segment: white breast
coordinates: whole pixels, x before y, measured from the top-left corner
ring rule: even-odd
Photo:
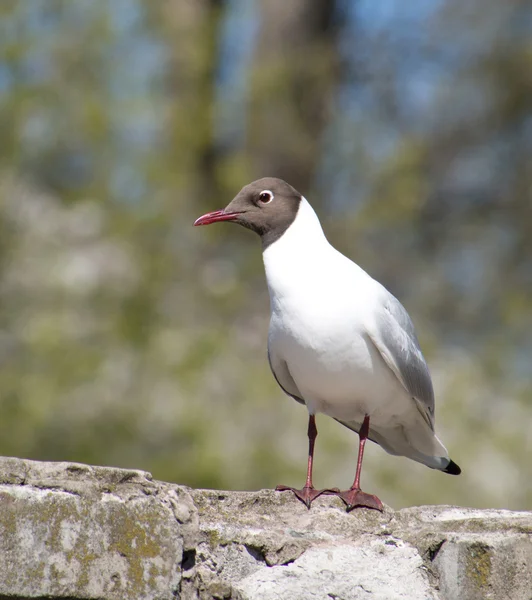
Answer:
[[[319,220],[307,201],[303,199],[296,219],[282,237],[266,249],[263,255],[271,303],[271,318],[269,336],[269,350],[272,361],[284,361],[311,413],[321,412],[343,420],[353,420],[371,414],[394,411],[400,412],[406,408],[401,402],[391,402],[392,397],[403,394],[400,385],[365,334],[367,322],[374,318],[374,309],[382,288],[358,266],[334,249],[325,238]]]

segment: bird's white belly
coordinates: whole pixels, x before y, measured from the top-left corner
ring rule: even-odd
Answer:
[[[281,316],[273,314],[270,326],[269,342],[270,352],[275,358],[284,361],[311,414],[322,413],[341,420],[361,420],[366,413],[378,419],[385,417],[389,419],[399,415],[408,408],[407,402],[401,402],[404,391],[368,337],[355,325],[348,330],[345,319],[337,319],[335,310],[318,318],[302,319],[295,323],[293,317],[289,323]]]

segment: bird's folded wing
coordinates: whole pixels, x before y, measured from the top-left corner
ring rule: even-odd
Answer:
[[[290,396],[300,403],[305,404],[305,401],[302,399],[301,394],[289,371],[287,364],[284,360],[278,360],[268,347],[268,358],[271,370],[278,384],[286,394]]]
[[[379,308],[373,326],[367,330],[370,339],[379,352],[386,363],[415,402],[416,406],[432,429],[434,428],[434,395],[432,383],[428,367],[422,354],[412,321],[403,306],[394,296],[388,292]]]

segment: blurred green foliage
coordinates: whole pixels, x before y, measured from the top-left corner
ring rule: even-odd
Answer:
[[[526,0],[425,3],[387,2],[388,10],[364,1],[171,0],[167,1],[3,0],[0,7],[0,453],[38,459],[71,460],[149,469],[157,477],[195,486],[249,489],[302,482],[306,457],[306,417],[304,409],[281,393],[269,372],[266,357],[268,305],[258,242],[245,231],[220,226],[195,231],[190,225],[201,212],[224,207],[243,184],[263,175],[282,176],[304,193],[321,216],[331,241],[399,296],[415,320],[435,380],[438,430],[464,475],[453,479],[371,447],[364,475],[366,488],[394,506],[434,502],[531,509],[532,501],[531,455],[532,311],[532,21]],[[316,481],[319,486],[347,486],[354,472],[356,436],[325,417],[318,418]]]

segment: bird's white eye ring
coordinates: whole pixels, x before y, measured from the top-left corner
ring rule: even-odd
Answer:
[[[273,200],[274,196],[274,194],[269,190],[263,190],[259,195],[259,201],[263,204],[267,204]]]

